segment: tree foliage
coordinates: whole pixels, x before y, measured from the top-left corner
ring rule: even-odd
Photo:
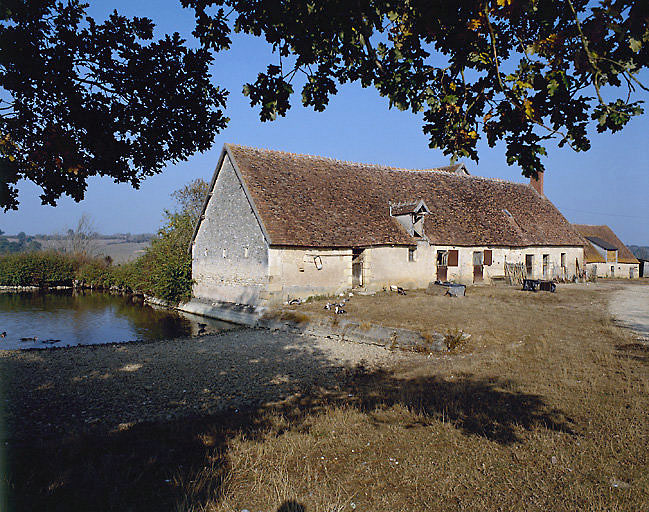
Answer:
[[[140,286],[155,296],[173,304],[191,298],[192,283],[192,264],[189,249],[194,228],[202,207],[203,202],[208,191],[209,184],[201,179],[197,179],[171,194],[176,203],[175,210],[165,212],[166,221],[144,255],[135,263],[142,277]]]
[[[253,106],[259,106],[262,121],[275,119],[289,110],[294,76],[303,74],[302,103],[319,111],[326,108],[330,95],[337,93],[339,85],[350,81],[377,88],[380,94],[388,98],[390,106],[422,114],[424,131],[430,138],[430,146],[441,148],[446,155],[469,157],[477,161],[477,142],[484,136],[491,147],[501,140],[505,143],[508,164],[519,164],[527,177],[544,170],[541,157],[550,138],[581,152],[590,148],[588,128],[594,125],[598,131],[616,132],[642,111],[637,95],[640,89],[647,91],[638,74],[647,67],[649,55],[649,2],[634,0],[469,0],[457,2],[445,0],[319,0],[181,0],[184,5],[194,8],[196,15],[196,35],[206,48],[218,51],[229,48],[231,30],[265,37],[279,57],[258,74],[257,79],[243,87]]]
[[[204,202],[209,191],[209,183],[202,179],[198,178],[184,186],[184,187],[173,192],[171,196],[176,203],[176,210],[184,215],[188,215],[194,224],[201,213]]]
[[[15,241],[10,240],[8,237],[4,236],[2,230],[0,230],[0,254],[24,252],[33,252],[41,250],[42,246],[40,243],[31,236],[27,236],[24,232],[19,233]]]
[[[208,51],[189,49],[177,32],[154,41],[152,20],[144,18],[127,18],[115,12],[102,24],[85,15],[86,5],[76,0],[3,0],[0,4],[0,174],[0,205],[6,209],[18,207],[16,182],[22,179],[30,180],[42,188],[42,203],[54,205],[64,193],[78,201],[83,199],[89,176],[100,175],[138,187],[142,179],[161,171],[165,164],[185,159],[197,151],[209,149],[217,132],[228,123],[222,112],[227,93],[211,83],[208,67],[212,59]]]

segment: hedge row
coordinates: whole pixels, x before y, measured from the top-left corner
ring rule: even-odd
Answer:
[[[48,286],[71,285],[80,266],[80,262],[70,257],[60,253],[47,251],[43,252],[14,253],[0,256],[0,285],[11,286]]]

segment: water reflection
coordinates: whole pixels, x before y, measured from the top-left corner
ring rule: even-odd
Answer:
[[[64,346],[176,338],[199,334],[206,334],[234,328],[232,324],[197,316],[136,303],[129,297],[89,291],[56,291],[48,293],[36,292],[0,293],[0,333],[6,332],[6,336],[0,339],[0,349],[42,348],[52,346]]]

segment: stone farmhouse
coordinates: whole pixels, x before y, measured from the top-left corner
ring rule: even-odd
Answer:
[[[407,170],[226,144],[221,154],[192,242],[193,295],[200,301],[267,306],[295,298],[335,294],[354,289],[371,292],[395,285],[407,288],[423,288],[435,280],[469,283],[489,282],[505,275],[505,263],[523,265],[527,276],[534,278],[572,277],[583,269],[584,240],[542,193],[542,180],[528,184],[471,176],[462,164],[427,170]]]
[[[629,249],[625,246],[607,225],[574,225],[575,229],[587,240],[584,249],[584,253],[586,269],[589,276],[617,278],[640,278],[640,263]]]

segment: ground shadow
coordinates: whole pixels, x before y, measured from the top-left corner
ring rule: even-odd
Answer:
[[[69,389],[46,387],[36,381],[15,395],[5,388],[7,400],[22,400],[21,404],[13,404],[16,412],[10,423],[6,448],[10,511],[45,510],[51,511],[86,510],[183,510],[189,503],[197,507],[218,497],[228,473],[227,446],[230,439],[243,434],[249,439],[256,439],[269,429],[268,410],[262,412],[255,407],[212,414],[197,412],[189,402],[175,417],[128,425],[119,430],[101,420],[101,411],[92,411],[97,423],[77,425],[77,417],[91,407],[104,407],[112,415],[115,408],[135,408],[146,399],[146,389],[123,387],[114,377],[88,381],[69,381]],[[442,418],[466,434],[479,436],[504,445],[521,441],[521,432],[539,426],[571,434],[571,420],[559,410],[548,407],[541,396],[521,392],[513,382],[497,378],[486,379],[466,374],[452,379],[432,376],[403,379],[388,371],[369,371],[362,366],[339,368],[334,379],[325,378],[331,371],[331,361],[320,351],[287,350],[296,340],[287,339],[281,350],[264,358],[257,352],[254,360],[281,373],[300,368],[300,374],[289,374],[289,382],[279,385],[273,380],[264,380],[256,390],[277,401],[285,400],[272,409],[287,419],[292,428],[305,428],[305,418],[330,406],[345,405],[369,414],[373,421],[381,421],[373,414],[377,408],[402,405],[418,413],[416,422],[425,424]],[[16,360],[1,366],[16,383],[19,373],[49,375],[39,365],[48,366],[45,357],[38,360]],[[215,354],[197,350],[191,363],[197,367],[192,386],[205,386],[199,373],[210,372]],[[183,394],[173,386],[188,386],[188,382],[168,383],[162,374],[154,377],[166,394]],[[304,507],[295,501],[281,504],[277,512],[305,512]],[[237,384],[237,372],[233,369],[228,382],[245,390],[250,380]],[[204,481],[197,476],[210,467],[211,478]],[[50,432],[42,423],[48,420],[52,423]],[[297,401],[286,400],[291,394]]]
[[[306,508],[298,502],[290,500],[292,501],[287,501],[283,503],[278,507],[277,512],[306,512]]]
[[[389,372],[381,371],[367,372],[362,367],[357,369],[350,390],[352,395],[358,397],[355,405],[366,412],[371,412],[378,406],[404,405],[427,421],[443,419],[467,434],[480,436],[505,445],[520,441],[519,432],[542,426],[546,429],[572,434],[572,420],[560,410],[548,407],[541,396],[519,391],[515,383],[507,379],[477,377],[469,374],[461,375],[451,380],[436,376],[406,379],[396,378]]]
[[[649,363],[649,344],[645,343],[628,343],[624,344],[619,344],[615,346],[618,356],[626,359],[630,359],[645,363]]]

